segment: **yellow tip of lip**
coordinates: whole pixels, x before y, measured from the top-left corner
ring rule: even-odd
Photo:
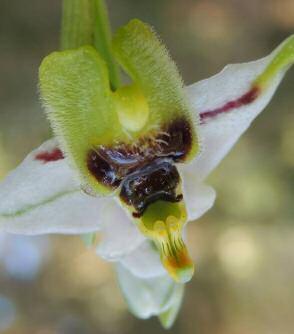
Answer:
[[[188,253],[185,247],[178,253],[174,255],[176,256],[170,256],[162,258],[162,261],[164,266],[170,275],[176,282],[181,283],[186,283],[192,279],[194,272],[194,265],[188,254]]]
[[[194,274],[194,265],[184,268],[180,268],[177,272],[177,277],[176,281],[179,283],[185,283],[189,282],[192,278]]]
[[[178,283],[185,283],[191,280],[194,273],[194,266],[182,237],[182,229],[187,217],[184,205],[179,203],[162,203],[160,202],[149,207],[149,216],[144,215],[145,220],[139,225],[143,233],[152,239],[160,253],[161,262],[173,280]]]

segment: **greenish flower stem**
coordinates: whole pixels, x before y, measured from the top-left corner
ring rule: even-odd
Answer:
[[[117,89],[120,85],[119,69],[113,57],[111,50],[111,31],[106,6],[104,0],[63,0],[62,20],[61,41],[61,50],[77,48],[84,45],[90,45],[94,46],[107,63],[109,71],[109,75],[112,89]]]

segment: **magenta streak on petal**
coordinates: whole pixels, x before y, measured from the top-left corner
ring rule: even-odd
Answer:
[[[200,121],[203,125],[207,119],[212,118],[220,114],[229,112],[233,109],[239,108],[245,105],[247,105],[253,102],[258,96],[260,92],[260,88],[257,86],[253,86],[249,91],[237,99],[226,102],[224,105],[215,109],[205,111],[200,113]]]
[[[44,162],[45,163],[46,163],[63,159],[64,157],[63,153],[62,152],[59,148],[54,148],[53,150],[49,152],[50,151],[45,151],[38,153],[35,157],[36,160],[39,160]]]

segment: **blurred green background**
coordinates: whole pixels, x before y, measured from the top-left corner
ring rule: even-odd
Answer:
[[[283,82],[272,102],[217,170],[210,176],[209,183],[216,188],[218,195],[215,207],[202,218],[188,227],[189,244],[197,265],[196,275],[187,287],[183,306],[176,324],[169,333],[202,334],[289,334],[294,331],[294,230],[293,226],[294,172],[294,74],[292,70]],[[102,261],[84,247],[78,237],[60,236],[33,238],[20,238],[0,235],[0,332],[8,334],[53,334],[164,333],[156,319],[141,322],[129,314],[119,291],[111,265]],[[243,62],[259,58],[267,54],[287,36],[294,32],[294,0],[198,0],[108,0],[113,29],[136,17],[152,24],[165,42],[184,77],[185,83],[189,84],[218,72],[228,63]],[[37,71],[42,58],[58,47],[61,0],[0,0],[0,179],[21,161],[27,153],[50,136],[50,131],[38,100],[37,83]]]

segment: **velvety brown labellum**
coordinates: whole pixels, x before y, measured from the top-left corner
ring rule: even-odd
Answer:
[[[184,161],[192,146],[192,136],[190,123],[183,119],[178,119],[163,128],[155,134],[141,138],[133,144],[118,144],[112,147],[100,146],[88,152],[87,163],[88,169],[97,181],[110,188],[115,189],[121,185],[120,198],[127,204],[135,208],[134,217],[140,217],[146,209],[148,205],[158,200],[163,200],[172,202],[176,202],[182,200],[182,195],[176,195],[176,190],[180,177],[174,163]]]
[[[148,206],[158,200],[162,200],[172,202],[177,202],[182,199],[182,195],[176,195],[176,189],[180,179],[178,172],[175,166],[169,161],[158,160],[142,168],[128,176],[123,182],[120,194],[120,198],[127,204],[134,207],[135,211],[133,214],[136,218],[140,217]]]
[[[118,187],[123,179],[128,175],[160,158],[169,158],[175,162],[184,161],[192,146],[192,137],[190,124],[185,119],[178,119],[163,128],[155,134],[141,138],[133,144],[118,144],[112,147],[99,146],[94,150],[89,151],[87,159],[87,165],[90,172],[98,181],[106,186],[114,189]]]

